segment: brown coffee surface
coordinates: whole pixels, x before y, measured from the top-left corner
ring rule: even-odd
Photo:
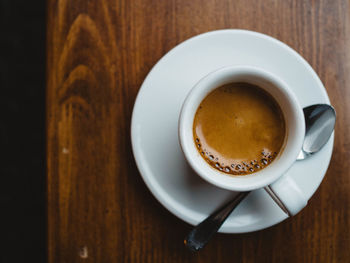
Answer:
[[[193,126],[193,134],[196,146],[201,155],[212,167],[226,173],[233,175],[243,175],[253,173],[266,167],[275,159],[282,147],[285,136],[285,121],[281,110],[278,104],[272,96],[257,86],[246,83],[232,83],[220,87],[211,92],[201,103],[195,115]]]

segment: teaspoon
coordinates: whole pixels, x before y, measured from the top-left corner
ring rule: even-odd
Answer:
[[[316,104],[303,108],[306,128],[305,137],[301,151],[296,160],[303,160],[317,152],[326,144],[334,129],[336,116],[335,110],[332,106],[325,104]],[[185,244],[190,250],[197,251],[203,248],[208,243],[211,238],[218,230],[231,213],[250,192],[241,192],[226,204],[217,210],[198,225],[188,234],[184,241]],[[289,214],[287,210],[280,201],[267,186],[265,189],[285,213]]]

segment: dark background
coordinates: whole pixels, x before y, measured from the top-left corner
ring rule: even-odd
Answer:
[[[46,246],[45,179],[45,54],[45,14],[46,8],[44,0],[27,1],[13,0],[0,0],[0,149],[1,153],[0,172],[1,179],[0,188],[0,202],[1,206],[0,217],[0,236],[3,244],[0,250],[0,263],[15,262],[46,262]]]

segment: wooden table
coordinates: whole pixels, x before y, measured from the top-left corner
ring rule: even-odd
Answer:
[[[242,0],[236,1],[140,0],[60,1],[48,0],[47,20],[47,135],[48,245],[49,262],[255,262],[350,262],[350,256],[350,136],[350,88],[350,6],[347,0],[290,1],[282,0]],[[328,172],[321,186],[301,213],[276,226],[254,233],[235,235],[218,234],[204,250],[198,253],[191,253],[184,248],[183,239],[191,227],[171,214],[156,201],[144,184],[136,167],[131,150],[130,135],[130,120],[134,101],[143,80],[153,65],[168,51],[179,43],[195,35],[208,31],[223,28],[237,28],[253,30],[270,35],[288,44],[302,55],[320,76],[337,111],[334,153]]]

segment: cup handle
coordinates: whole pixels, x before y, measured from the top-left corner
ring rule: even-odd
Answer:
[[[290,216],[292,216],[296,214],[307,205],[307,200],[299,187],[291,177],[287,175],[285,175],[273,183],[263,189],[267,190],[266,191],[279,206],[285,212]]]

